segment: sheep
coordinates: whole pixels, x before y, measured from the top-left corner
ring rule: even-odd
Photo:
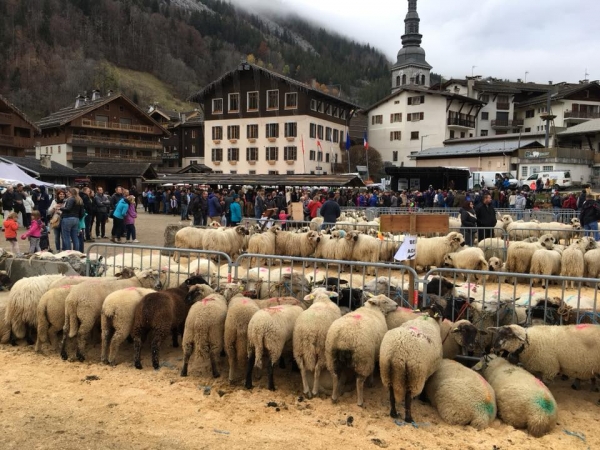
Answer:
[[[600,343],[600,325],[581,324],[577,325],[549,326],[537,325],[526,329],[518,325],[510,325],[492,329],[497,331],[497,337],[493,347],[497,350],[503,350],[516,357],[525,369],[535,374],[540,375],[545,382],[550,381],[559,373],[576,380],[572,387],[578,389],[580,380],[592,380],[592,390],[596,390],[595,383],[595,378],[600,372],[600,354],[597,350]]]
[[[506,267],[508,272],[525,274],[530,272],[531,259],[536,250],[543,249],[552,250],[556,242],[553,236],[548,234],[540,236],[539,241],[534,243],[520,242],[511,242],[508,248],[507,254]]]
[[[218,365],[219,355],[223,351],[224,341],[224,331],[228,305],[225,296],[214,292],[204,297],[202,290],[194,286],[190,290],[185,300],[187,305],[191,305],[186,319],[182,342],[183,358],[183,363],[180,376],[187,377],[189,361],[194,351],[201,361],[210,360],[213,378],[218,378],[220,374]]]
[[[363,388],[365,380],[373,373],[379,354],[379,349],[383,338],[387,331],[385,316],[389,313],[396,310],[397,304],[392,300],[382,295],[378,295],[368,299],[364,306],[351,313],[345,315],[333,322],[327,333],[326,344],[326,360],[327,368],[332,375],[333,383],[332,401],[337,403],[339,396],[339,378],[344,370],[348,368],[353,369],[356,375],[357,402],[358,406],[363,406]]]
[[[141,347],[148,334],[152,331],[153,335],[151,344],[152,364],[155,370],[159,370],[159,349],[162,342],[169,333],[171,334],[173,347],[178,348],[178,335],[183,335],[186,318],[191,305],[186,300],[190,286],[201,289],[204,296],[214,292],[212,288],[196,278],[194,282],[185,282],[177,288],[170,288],[163,291],[146,295],[136,306],[133,317],[132,335],[134,342],[134,368],[142,370],[141,357]]]
[[[248,325],[248,359],[245,385],[246,389],[252,389],[252,373],[253,367],[262,368],[263,355],[267,357],[268,390],[275,391],[273,372],[273,366],[280,358],[286,345],[292,343],[293,331],[296,320],[303,311],[303,307],[288,305],[279,305],[255,312]]]
[[[26,337],[28,345],[34,345],[34,343],[30,333],[37,328],[37,307],[42,296],[53,282],[63,277],[63,275],[44,275],[40,276],[23,278],[16,282],[10,291],[4,319],[6,326],[10,327],[11,331],[9,340],[12,345],[16,345],[16,339],[22,339]]]
[[[539,225],[540,233],[545,233],[552,234],[555,238],[557,243],[564,241],[566,245],[570,244],[571,240],[579,236],[582,229],[580,223],[568,224],[557,222],[548,222],[546,223],[540,223]]]
[[[469,270],[486,271],[488,267],[488,263],[484,256],[484,252],[479,248],[466,248],[460,251],[446,254],[444,257],[444,267],[449,267],[457,269]],[[462,273],[463,276],[466,282],[468,277],[467,273]],[[472,276],[476,280],[479,278],[476,274]]]
[[[506,267],[505,263],[503,263],[501,259],[496,257],[493,257],[488,260],[488,272],[506,272]],[[504,277],[499,277],[496,275],[487,275],[487,281],[496,283],[504,281]]]
[[[303,233],[295,233],[283,231],[276,234],[276,254],[283,256],[302,257],[309,257],[313,255],[317,246],[321,240],[321,236],[315,231],[311,231]]]
[[[272,226],[266,233],[256,234],[250,237],[247,250],[249,254],[276,255],[276,235],[282,230],[277,226]],[[257,258],[250,258],[250,265],[255,266],[263,266],[264,260]],[[269,265],[271,265],[271,261],[269,259]]]
[[[227,254],[234,260],[241,252],[244,246],[246,237],[249,233],[244,226],[239,225],[233,228],[228,228],[223,231],[219,229],[215,230],[206,230],[203,239],[203,249]]]
[[[488,382],[479,374],[457,362],[447,359],[443,359],[435,373],[429,378],[425,386],[426,396],[437,410],[443,420],[452,425],[470,425],[479,430],[486,428],[496,419],[497,409],[495,392]],[[465,389],[469,391],[465,396]]]
[[[144,287],[160,289],[162,285],[159,272],[155,270],[146,270],[135,274],[133,278],[121,280],[92,280],[72,287],[70,292],[65,301],[65,320],[61,345],[61,356],[65,361],[68,357],[66,347],[67,338],[73,338],[78,337],[76,358],[82,363],[85,359],[85,349],[88,336],[100,318],[102,305],[105,299],[109,294],[118,290],[130,287]]]
[[[312,232],[313,231],[320,231],[322,226],[324,222],[324,218],[322,217],[316,217],[311,220],[309,225]]]
[[[225,320],[224,343],[225,351],[227,355],[229,366],[229,374],[228,378],[231,385],[234,381],[236,368],[244,366],[246,362],[248,342],[248,325],[252,317],[260,308],[258,302],[243,296],[233,297],[228,306],[227,315]],[[299,303],[295,298],[294,300]],[[268,300],[262,301],[267,302]]]
[[[511,364],[503,358],[493,355],[486,357],[490,361],[483,364],[482,374],[495,391],[498,417],[508,424],[516,428],[526,428],[533,437],[540,437],[550,432],[555,426],[558,416],[557,404],[551,392],[543,383],[525,370]]]
[[[487,260],[493,257],[499,258],[503,260],[505,258],[507,247],[507,242],[502,238],[493,237],[495,238],[488,238],[478,242],[477,246],[484,251],[484,255]]]
[[[5,320],[5,313],[9,298],[7,297],[1,297],[0,300],[0,344],[4,344],[8,343],[10,339],[11,329],[9,324]]]
[[[531,259],[531,264],[530,273],[534,274],[550,276],[551,275],[559,275],[561,271],[562,250],[556,245],[552,250],[540,249],[535,251]],[[542,279],[532,279],[532,285],[535,285],[539,281],[542,286],[547,287],[547,281]]]
[[[152,289],[137,287],[129,287],[112,293],[107,296],[102,306],[101,315],[102,344],[101,347],[101,363],[113,365],[112,366],[116,365],[116,357],[119,347],[122,343],[129,335],[131,331],[133,323],[133,315],[137,305],[145,295],[156,292]]]
[[[441,267],[446,254],[458,251],[462,247],[465,245],[464,237],[459,232],[451,232],[447,235],[442,237],[426,238],[419,237],[417,240],[416,259],[416,265],[425,268],[432,266]]]
[[[353,248],[352,253],[349,259],[353,261],[356,261],[368,263],[378,263],[380,260],[380,248],[382,243],[379,239],[366,235],[362,234],[359,235]],[[375,267],[369,265],[366,269],[367,275],[375,275],[376,271]],[[356,270],[360,270],[360,266],[355,266]]]
[[[584,256],[585,276],[587,278],[600,278],[600,249],[594,249],[586,252]]]
[[[336,230],[330,235],[322,235],[320,240],[315,250],[314,257],[321,259],[335,259],[335,254],[336,248],[340,239],[346,236],[346,232],[341,230]]]
[[[575,277],[580,278],[584,276],[585,267],[584,264],[585,263],[584,256],[586,252],[597,248],[597,243],[591,237],[583,237],[585,238],[578,239],[563,251],[562,255],[560,277]],[[575,289],[575,281],[571,280],[570,282],[571,289]],[[567,280],[567,286],[569,283]]]
[[[501,218],[506,231],[509,235],[509,239],[512,241],[521,241],[530,237],[540,237],[540,231],[539,223],[536,219],[529,222],[525,222],[521,220],[515,222],[510,215],[505,215]]]
[[[176,248],[193,249],[203,250],[203,238],[207,229],[192,227],[184,227],[175,233],[175,243],[174,245]],[[174,252],[173,258],[176,262],[180,261],[181,252]]]
[[[319,379],[321,371],[325,366],[325,342],[329,328],[333,322],[341,317],[340,308],[330,299],[337,298],[337,294],[320,288],[309,295],[305,300],[313,300],[313,304],[305,311],[301,313],[296,321],[293,333],[293,354],[301,372],[304,394],[308,399],[319,394]],[[313,371],[313,388],[311,393],[309,386],[307,371]]]
[[[399,327],[391,330],[386,333],[382,341],[379,355],[380,373],[383,386],[389,390],[390,400],[390,417],[398,418],[395,401],[396,397],[404,398],[405,410],[405,422],[412,422],[411,403],[413,398],[421,393],[427,380],[437,369],[443,357],[443,350],[439,324],[437,320],[428,316],[424,316],[405,323]]]

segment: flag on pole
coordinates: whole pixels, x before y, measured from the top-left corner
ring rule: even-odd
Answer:
[[[347,131],[346,137],[346,141],[345,145],[346,151],[350,151],[349,150],[351,146],[351,142],[349,132]]]
[[[321,150],[322,152],[323,150],[323,149],[320,141],[317,138],[317,148]]]
[[[305,154],[304,143],[303,139],[303,135],[302,134],[301,139],[302,151],[303,155]]]
[[[365,129],[363,138],[364,140],[364,145],[365,151],[368,151],[369,147],[367,136],[367,132]]]

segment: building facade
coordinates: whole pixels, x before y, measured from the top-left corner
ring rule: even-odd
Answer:
[[[344,145],[348,122],[358,107],[350,103],[258,66],[244,62],[236,69],[226,74],[189,99],[200,104],[204,112],[204,156],[189,157],[187,162],[206,165],[215,172],[227,174],[331,174],[335,169],[335,164],[341,161],[341,149]]]
[[[123,95],[111,95],[101,97],[99,91],[94,91],[91,100],[78,95],[74,105],[62,109],[39,121],[38,125],[41,130],[40,144],[36,149],[36,156],[39,160],[40,155],[50,155],[52,160],[72,168],[82,168],[91,162],[146,162],[157,166],[162,163],[163,146],[161,140],[162,136],[169,136],[169,132]]]
[[[34,147],[34,136],[40,132],[39,128],[32,122],[28,119],[26,115],[22,112],[6,98],[0,95],[0,155],[21,157],[26,155],[27,151],[32,151]]]

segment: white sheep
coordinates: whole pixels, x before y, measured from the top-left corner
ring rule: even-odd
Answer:
[[[340,308],[330,300],[338,295],[321,288],[314,291],[304,300],[312,300],[313,304],[305,311],[301,313],[296,321],[293,334],[293,349],[294,357],[300,369],[303,385],[303,393],[308,399],[319,394],[319,380],[321,371],[325,366],[325,343],[328,331],[332,323],[341,317]],[[313,382],[312,395],[309,387],[307,370],[313,372]]]
[[[497,409],[495,392],[488,382],[479,374],[457,362],[443,358],[437,370],[428,380],[425,387],[426,394],[431,403],[437,410],[443,420],[452,425],[470,425],[479,430],[486,428],[496,419]],[[469,392],[465,396],[465,390]]]
[[[313,255],[317,246],[320,241],[321,237],[317,231],[311,231],[303,233],[295,233],[284,231],[277,233],[276,240],[276,254],[283,256],[302,257],[309,257]]]
[[[273,366],[281,357],[285,347],[292,343],[293,331],[296,320],[303,311],[302,306],[280,305],[261,310],[255,313],[248,324],[248,360],[245,386],[248,390],[252,388],[252,373],[253,367],[262,368],[264,355],[267,359],[268,389],[274,391],[275,387],[273,373]]]
[[[362,234],[360,234],[353,248],[352,253],[349,259],[355,261],[369,263],[378,263],[380,260],[380,255],[381,241],[374,237]],[[375,275],[376,273],[375,267],[369,266],[366,269],[367,275]],[[361,270],[360,266],[355,266],[356,270]]]
[[[26,337],[29,345],[34,344],[31,334],[32,331],[37,329],[37,307],[42,296],[53,282],[63,277],[63,275],[43,275],[41,276],[23,278],[17,281],[10,290],[8,302],[4,318],[5,324],[11,328],[11,335],[10,340],[13,345],[16,343],[14,339],[22,339]]]
[[[155,270],[146,270],[135,274],[133,278],[121,280],[105,280],[101,279],[88,281],[73,287],[65,302],[65,321],[61,346],[61,356],[65,361],[68,357],[66,347],[66,339],[78,337],[77,348],[77,359],[82,362],[86,359],[84,354],[88,336],[100,318],[102,305],[106,297],[112,292],[130,287],[143,287],[160,289],[162,285],[159,272]]]
[[[396,397],[404,399],[405,411],[405,422],[412,422],[411,402],[413,398],[421,393],[427,380],[437,369],[443,357],[442,343],[439,324],[437,320],[428,316],[424,316],[405,323],[399,327],[388,331],[382,340],[379,359],[381,379],[384,387],[389,390],[390,400],[390,415],[393,419],[398,417],[395,401]]]
[[[516,356],[525,369],[537,375],[541,376],[544,381],[551,381],[559,373],[577,380],[573,386],[576,390],[579,386],[579,380],[590,380],[595,388],[595,378],[600,372],[600,353],[598,349],[600,345],[600,325],[581,324],[579,325],[549,326],[540,325],[531,327],[526,329],[517,325],[504,326],[497,329],[497,337],[493,348],[503,350]]]
[[[484,255],[487,260],[493,257],[496,257],[504,260],[506,255],[507,246],[507,242],[502,238],[493,237],[495,238],[487,238],[483,240],[478,242],[477,246],[484,251]]]
[[[6,309],[9,299],[6,295],[0,298],[0,344],[5,344],[9,342],[10,338],[11,329],[9,324],[5,320],[5,313]]]
[[[430,266],[442,267],[443,261],[446,254],[458,251],[461,247],[465,245],[464,237],[459,232],[451,232],[447,235],[442,237],[424,238],[420,237],[417,239],[416,258],[416,265],[425,268],[432,267]]]
[[[487,271],[488,267],[488,263],[485,258],[483,250],[471,247],[463,249],[461,251],[445,254],[443,262],[444,267],[449,267],[457,269],[483,271]],[[466,281],[468,276],[465,272],[462,275]],[[473,274],[473,279],[477,280],[479,276]]]
[[[488,272],[506,272],[506,265],[500,258],[496,257],[491,257],[488,262]],[[499,277],[496,275],[487,275],[487,281],[493,283],[504,282],[504,277]]]
[[[539,237],[541,233],[540,232],[539,222],[536,220],[532,220],[528,222],[525,222],[521,220],[517,221],[513,221],[512,217],[509,215],[505,215],[502,219],[505,225],[505,230],[508,232],[510,241],[521,241],[528,238],[533,237]]]
[[[559,275],[561,271],[561,263],[563,250],[555,245],[552,250],[542,249],[537,250],[532,254],[531,262],[530,273],[535,274],[548,276],[553,275]],[[541,285],[545,287],[547,285],[547,281],[543,279],[532,279],[532,285],[535,285],[539,281]]]
[[[600,249],[594,249],[586,252],[584,256],[585,276],[587,278],[600,278]]]
[[[583,237],[585,238],[578,239],[563,251],[562,255],[560,277],[573,277],[580,278],[584,276],[585,270],[584,264],[585,262],[584,256],[587,251],[596,249],[597,245],[596,241],[589,237]],[[575,281],[571,280],[570,283],[571,289],[575,289]]]
[[[363,406],[363,390],[365,379],[372,374],[379,356],[379,351],[382,340],[387,331],[385,316],[389,313],[396,310],[397,306],[396,302],[383,295],[379,295],[370,298],[366,301],[364,306],[334,321],[327,334],[326,343],[326,361],[327,367],[333,378],[332,402],[337,402],[339,395],[339,378],[345,369],[352,369],[356,375],[357,402],[358,406]]]
[[[217,293],[212,293],[207,296],[199,295],[197,286],[191,286],[186,302],[193,301],[195,295],[198,299],[189,310],[186,320],[182,341],[183,359],[183,365],[180,373],[182,377],[187,376],[189,361],[193,353],[201,361],[210,360],[212,374],[215,379],[220,376],[218,360],[224,346],[224,331],[228,305],[225,296]]]
[[[247,250],[249,254],[276,255],[276,236],[281,230],[279,226],[274,226],[265,232],[266,233],[255,234],[250,237]],[[264,259],[256,258],[251,258],[250,265],[255,266],[262,266],[264,263]],[[271,265],[271,260],[268,260],[268,264]]]
[[[243,296],[234,296],[229,303],[225,322],[224,337],[224,347],[227,355],[229,366],[229,382],[234,383],[236,368],[241,367],[245,367],[247,360],[248,336],[248,325],[253,315],[260,309],[258,302]],[[275,306],[274,303],[268,306]]]
[[[506,268],[508,272],[525,274],[530,272],[531,259],[536,250],[543,249],[552,250],[556,242],[553,236],[545,233],[545,235],[541,236],[538,241],[533,243],[525,242],[510,242],[507,253]]]
[[[106,364],[115,365],[118,350],[123,341],[129,336],[132,330],[134,317],[135,308],[145,295],[155,292],[155,290],[141,287],[129,287],[112,293],[107,296],[102,304],[101,315],[102,344],[101,349],[101,362]]]
[[[203,240],[206,230],[208,229],[192,227],[184,227],[175,234],[175,242],[174,246],[177,248],[203,250]],[[174,252],[173,259],[178,262],[180,261],[181,252]],[[194,257],[193,252],[190,257]]]
[[[571,224],[566,224],[558,222],[548,222],[544,223],[539,224],[540,233],[545,233],[552,234],[555,238],[557,243],[564,241],[568,245],[570,244],[572,239],[579,237],[582,228],[579,223]]]
[[[228,228],[224,230],[218,229],[211,230],[211,229],[206,230],[202,242],[203,249],[211,251],[224,253],[235,259],[242,251],[246,242],[246,238],[249,234],[249,233],[244,226],[239,225],[233,228]]]
[[[309,225],[312,232],[313,231],[320,231],[322,226],[324,222],[324,218],[322,217],[316,217],[311,220]]]
[[[543,383],[525,370],[510,363],[502,358],[493,355],[486,357],[491,360],[483,364],[482,374],[495,391],[497,406],[497,414],[504,422],[516,428],[526,428],[533,437],[540,437],[548,433],[555,427],[558,417],[558,410],[556,402],[551,392]]]

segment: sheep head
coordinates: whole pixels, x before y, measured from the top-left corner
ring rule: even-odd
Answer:
[[[122,279],[129,279],[135,276],[135,272],[133,268],[123,267],[125,268],[122,268],[120,273],[115,273],[115,277]]]
[[[556,240],[552,234],[545,234],[540,237],[538,241],[542,246],[543,247],[548,250],[552,250],[555,244],[556,244]]]
[[[315,231],[309,231],[306,235],[306,237],[308,241],[314,243],[312,244],[317,244],[319,243],[321,238],[320,238],[319,234]]]
[[[326,300],[332,301],[336,301],[339,296],[337,292],[331,291],[324,287],[320,287],[313,290],[310,294],[306,295],[303,299],[305,303],[322,302]]]
[[[241,235],[241,236],[245,236],[249,235],[249,233],[244,226],[240,225],[239,225],[235,227],[235,233]]]
[[[462,234],[457,232],[452,232],[447,235],[447,239],[450,244],[450,247],[454,249],[458,249],[461,247],[465,246],[465,242],[464,238]]]
[[[185,303],[189,305],[193,304],[198,300],[204,298],[210,294],[215,292],[210,286],[202,284],[197,284],[190,287],[188,293],[185,298]]]
[[[501,219],[501,220],[505,226],[513,222],[512,216],[510,215],[503,215]]]
[[[466,320],[458,321],[450,332],[455,340],[461,347],[463,350],[463,354],[467,354],[464,352],[474,352],[477,341],[478,335],[488,335],[487,331],[480,331],[470,322]]]
[[[570,222],[572,226],[577,226],[581,227],[581,224],[579,218],[572,218]]]
[[[396,310],[398,305],[395,301],[391,299],[384,295],[379,295],[370,297],[365,303],[365,306],[376,309],[378,309],[385,315]]]
[[[452,254],[447,254],[444,256],[443,265],[444,267],[453,268],[454,266],[453,258]]]
[[[492,348],[496,351],[506,351],[509,353],[513,353],[519,350],[527,340],[526,330],[518,325],[508,325],[497,328],[493,327],[488,328],[488,330],[497,332],[497,335]]]
[[[497,272],[501,271],[503,265],[502,261],[498,258],[497,257],[493,257],[489,259],[488,264],[488,270],[491,271]]]
[[[153,269],[145,270],[135,274],[135,276],[138,280],[141,287],[149,287],[155,290],[161,290],[163,286],[163,282],[166,281],[166,274],[157,270]]]
[[[215,228],[216,229],[221,227],[221,224],[219,222],[213,221],[209,224],[210,229],[211,228]]]
[[[188,287],[200,284],[208,285],[209,283],[200,275],[195,274],[195,275],[190,276],[189,278],[184,281],[184,285]]]

